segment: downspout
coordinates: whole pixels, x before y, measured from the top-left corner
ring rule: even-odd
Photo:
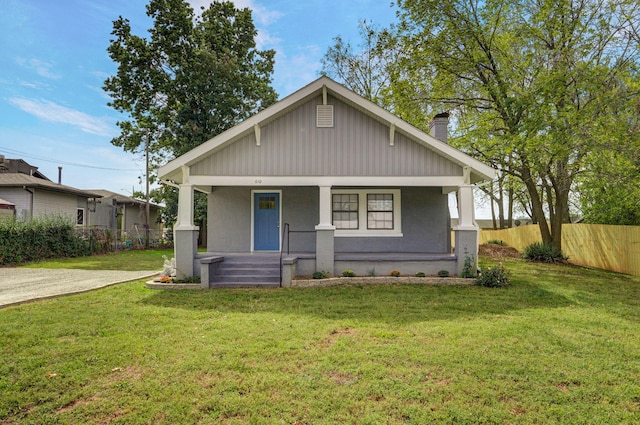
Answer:
[[[30,202],[29,211],[30,219],[33,218],[34,199],[35,193],[29,189],[28,190],[27,186],[23,186],[23,189],[29,193],[30,193]]]

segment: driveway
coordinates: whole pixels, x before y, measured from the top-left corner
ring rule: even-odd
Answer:
[[[49,269],[10,268],[0,268],[0,308],[33,300],[83,292],[108,286],[119,283],[146,278],[157,275],[161,271],[123,271],[99,270]]]

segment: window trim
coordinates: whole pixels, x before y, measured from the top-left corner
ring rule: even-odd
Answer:
[[[401,189],[395,189],[359,188],[357,189],[332,189],[331,194],[331,199],[333,203],[333,194],[358,194],[358,229],[335,229],[334,237],[402,237],[401,218]],[[393,195],[393,229],[367,229],[368,223],[367,216],[368,212],[367,203],[367,194],[389,194]]]
[[[76,226],[85,226],[86,224],[86,213],[85,208],[81,208],[80,207],[76,208],[76,218],[75,222]],[[80,223],[78,219],[78,215],[81,210],[82,212],[82,223]]]

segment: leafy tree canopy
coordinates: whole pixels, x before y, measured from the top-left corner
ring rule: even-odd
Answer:
[[[561,225],[568,219],[570,192],[575,189],[577,179],[588,168],[589,158],[597,152],[615,150],[624,154],[629,146],[637,146],[638,134],[637,120],[630,118],[638,112],[638,89],[632,82],[638,79],[640,7],[636,0],[582,1],[562,0],[399,0],[400,30],[387,40],[401,51],[385,96],[397,114],[418,126],[425,128],[425,117],[433,111],[449,110],[457,124],[457,132],[451,140],[459,147],[521,181],[529,193],[533,218],[539,223],[543,241],[561,248]]]
[[[118,64],[117,74],[106,79],[104,89],[111,98],[109,105],[126,117],[118,123],[121,133],[110,142],[134,153],[147,148],[152,156],[152,164],[156,166],[182,154],[258,112],[276,101],[277,95],[271,85],[275,52],[271,50],[258,50],[255,43],[256,31],[249,8],[237,9],[232,2],[213,2],[198,15],[185,0],[151,0],[147,7],[147,15],[153,19],[153,26],[146,37],[132,34],[129,20],[122,17],[114,21],[111,41],[108,52],[112,60]]]

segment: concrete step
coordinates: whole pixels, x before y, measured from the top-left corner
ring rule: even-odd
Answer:
[[[269,283],[275,282],[279,283],[279,274],[270,276],[260,275],[254,275],[256,274],[249,275],[246,274],[242,275],[214,275],[214,283],[223,282],[254,282],[258,283],[262,282]]]

